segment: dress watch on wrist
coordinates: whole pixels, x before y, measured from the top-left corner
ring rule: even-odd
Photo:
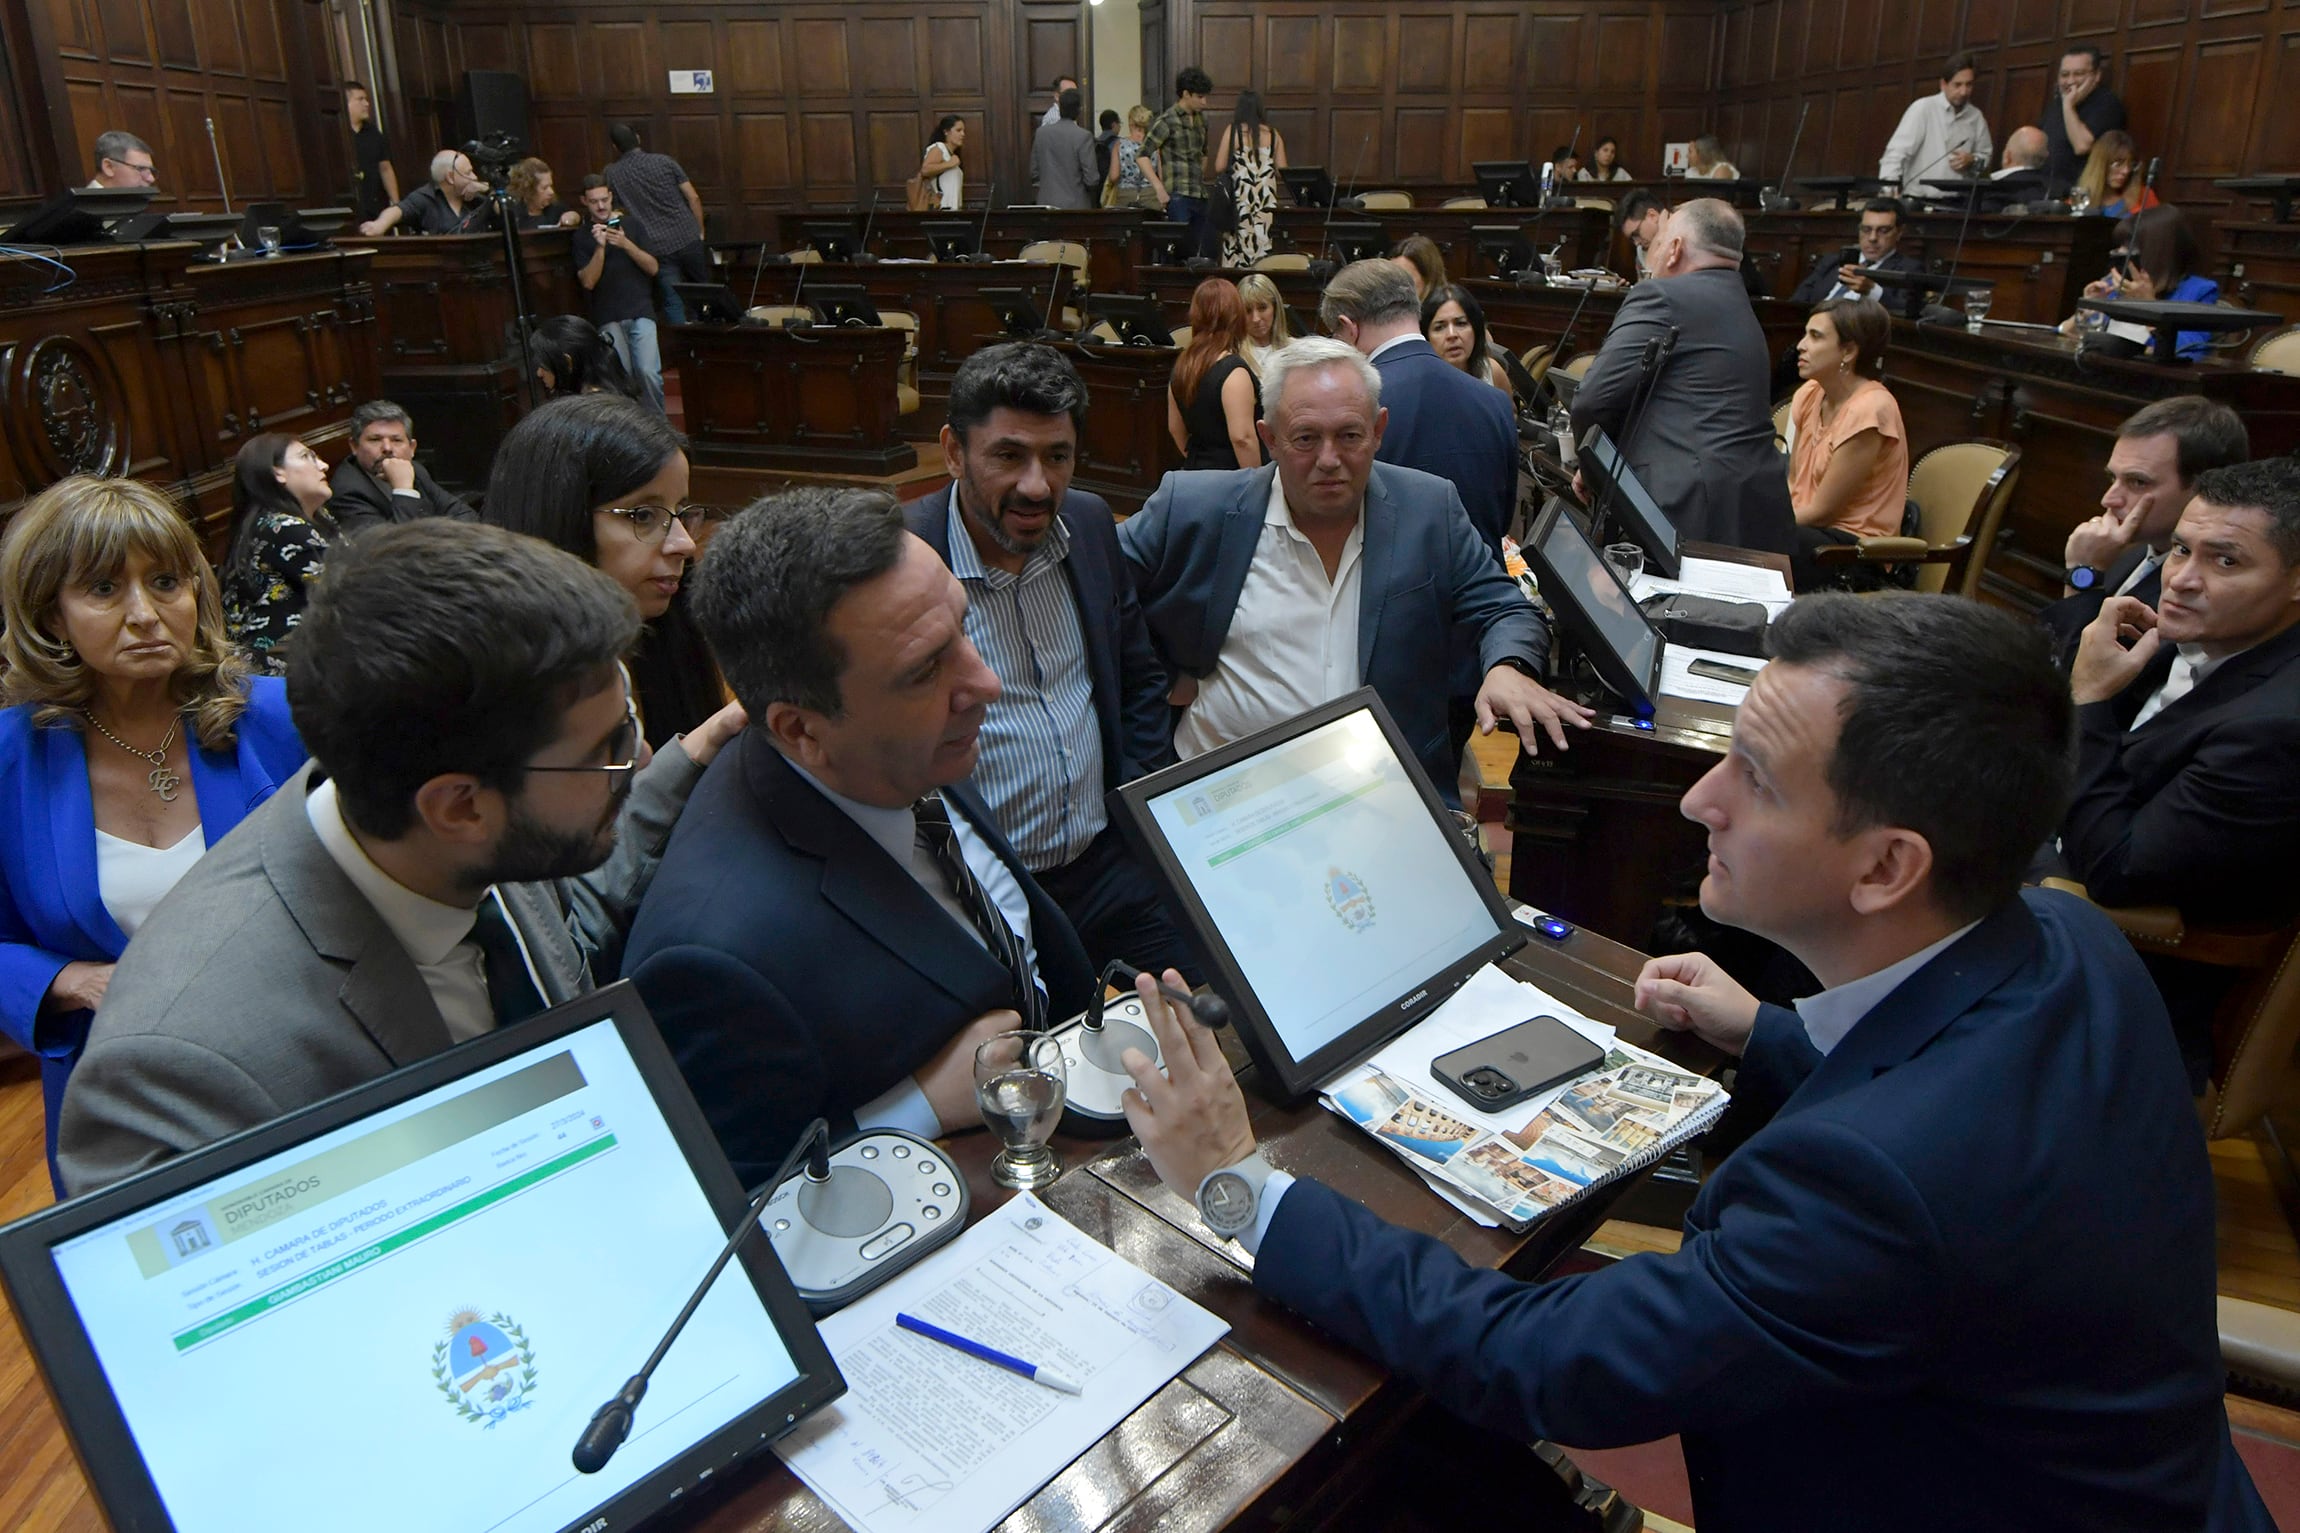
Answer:
[[[1234,1239],[1252,1228],[1257,1216],[1262,1190],[1274,1170],[1258,1151],[1246,1159],[1208,1174],[1196,1190],[1195,1203],[1202,1220],[1217,1234]]]
[[[2106,572],[2096,567],[2080,567],[2067,569],[2065,580],[2070,587],[2079,592],[2088,592],[2098,589],[2105,577]]]

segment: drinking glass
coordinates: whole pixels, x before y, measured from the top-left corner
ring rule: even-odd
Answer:
[[[1993,296],[1993,290],[1986,286],[1969,289],[1963,297],[1968,331],[1978,333],[1989,310]]]
[[[1008,1188],[1036,1189],[1058,1179],[1063,1167],[1047,1143],[1057,1125],[1066,1095],[1066,1072],[1060,1043],[1050,1035],[1026,1030],[998,1034],[977,1047],[974,1070],[978,1103],[985,1122],[1004,1147],[992,1161],[993,1181]]]
[[[279,226],[265,225],[257,227],[258,241],[266,257],[276,256],[280,251],[282,240],[282,232]]]
[[[1641,545],[1631,542],[1619,542],[1606,545],[1602,555],[1605,563],[1613,568],[1625,587],[1633,584],[1644,568],[1645,554]]]
[[[2085,187],[2077,186],[2068,191],[2067,198],[2072,214],[2080,216],[2088,213],[2091,206],[2091,194]]]

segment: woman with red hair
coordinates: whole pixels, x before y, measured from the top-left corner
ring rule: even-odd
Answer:
[[[1235,285],[1228,278],[1208,278],[1195,289],[1189,314],[1190,338],[1176,364],[1170,386],[1167,416],[1170,437],[1185,455],[1183,468],[1221,470],[1261,466],[1264,460],[1255,425],[1261,414],[1257,381],[1239,352],[1246,335],[1244,308]]]

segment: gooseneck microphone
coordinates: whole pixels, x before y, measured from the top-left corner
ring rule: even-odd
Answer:
[[[690,1295],[643,1366],[592,1416],[572,1452],[573,1465],[581,1474],[596,1474],[608,1463],[630,1433],[638,1407],[646,1395],[651,1377],[745,1237],[759,1231],[759,1221],[765,1208],[802,1156],[806,1156],[808,1188],[837,1186],[828,1160],[829,1128],[826,1120],[819,1118],[811,1123],[779,1168],[747,1207],[720,1253]]]
[[[1226,1002],[1214,994],[1194,995],[1152,975],[1157,990],[1173,1005],[1190,1011],[1203,1026],[1217,1030],[1230,1024],[1230,1012]],[[1087,1012],[1084,1024],[1089,1031],[1098,1031],[1103,1027],[1104,992],[1113,987],[1131,988],[1144,971],[1122,960],[1112,960],[1105,966],[1094,999]]]

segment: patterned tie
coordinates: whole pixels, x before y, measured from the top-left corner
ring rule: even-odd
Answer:
[[[499,895],[491,888],[480,904],[470,939],[480,950],[490,999],[499,1026],[508,1026],[548,1009],[533,981]]]
[[[933,859],[991,953],[1007,969],[1013,984],[1018,1009],[1028,1030],[1039,1031],[1045,1027],[1046,1003],[1032,975],[1023,943],[976,878],[957,843],[946,804],[938,792],[926,795],[914,805],[916,835]]]

